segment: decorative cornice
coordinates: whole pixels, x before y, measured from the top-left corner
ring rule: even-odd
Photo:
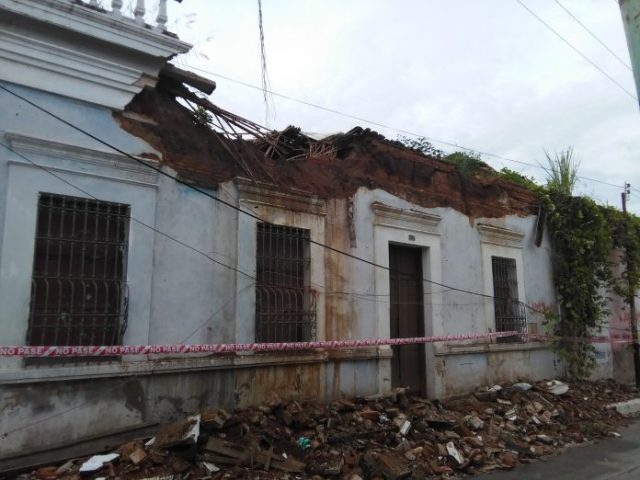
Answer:
[[[70,1],[54,0],[0,0],[0,79],[13,83],[104,106],[121,111],[144,86],[155,86],[159,72],[169,58],[189,50],[190,46],[176,38],[139,25],[125,17],[115,17],[107,12],[92,9]]]
[[[144,87],[141,83],[142,75],[140,71],[94,57],[29,38],[25,36],[0,30],[0,78],[18,84],[118,109],[122,108]]]
[[[156,57],[168,58],[180,53],[185,53],[190,50],[191,45],[175,37],[138,24],[132,19],[122,16],[118,18],[106,12],[93,9],[71,1],[51,0],[0,0],[0,10],[4,10],[25,16],[112,44],[128,49]]]
[[[240,201],[258,205],[302,212],[316,215],[325,216],[327,212],[326,204],[326,200],[303,190],[293,189],[284,190],[274,185],[250,180],[242,177],[238,177],[233,180],[238,189]]]
[[[400,229],[408,230],[436,235],[439,235],[438,227],[441,220],[440,216],[428,213],[394,207],[379,202],[375,202],[370,204],[375,216],[375,225],[384,226]]]
[[[524,233],[488,224],[479,223],[477,225],[477,229],[480,235],[481,242],[504,246],[522,248],[522,241],[524,237]]]
[[[153,184],[157,183],[158,174],[154,171],[117,152],[112,152],[79,146],[10,132],[6,132],[4,136],[13,150],[28,153],[71,160],[94,166],[107,167],[125,173],[127,177],[135,175],[139,181]],[[135,156],[149,165],[158,166],[157,161]]]

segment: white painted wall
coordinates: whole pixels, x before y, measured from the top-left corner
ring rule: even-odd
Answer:
[[[156,194],[156,175],[107,149],[43,113],[5,93],[0,93],[0,102],[4,107],[0,113],[0,142],[8,148],[0,146],[0,168],[5,174],[0,182],[0,218],[2,222],[0,250],[0,318],[3,344],[24,344],[28,319],[38,194],[43,192],[85,197],[93,196],[101,200],[123,203],[131,205],[131,217],[151,227],[155,226]],[[129,316],[137,320],[130,323],[125,334],[125,342],[139,343],[148,341],[153,253],[154,231],[133,220],[130,225],[127,281],[130,293]],[[112,117],[110,110],[79,103],[66,101],[57,96],[11,85],[25,96],[65,118],[83,125],[106,140],[135,155],[146,152],[153,152],[152,148],[119,129]],[[21,360],[0,359],[0,377],[3,370],[20,368]]]
[[[144,86],[154,86],[159,72],[167,60],[179,53],[186,53],[192,47],[173,36],[163,33],[88,7],[79,2],[67,2],[44,0],[0,0],[0,80],[19,84],[74,99],[122,110]]]
[[[254,293],[256,221],[167,178],[154,176],[106,153],[100,145],[5,96],[0,98],[8,107],[0,112],[1,140],[99,198],[132,204],[132,216],[159,230],[160,234],[132,221],[128,270],[131,304],[125,343],[217,343],[254,341]],[[355,231],[353,242],[344,250],[387,267],[389,242],[422,247],[424,274],[430,281],[491,295],[490,255],[515,256],[517,263],[521,301],[531,304],[555,304],[549,241],[545,237],[541,248],[533,245],[535,216],[471,219],[450,208],[422,208],[381,190],[360,189],[353,198],[354,219],[345,222],[346,200],[333,200],[329,209],[323,200],[301,194],[283,195],[268,188],[248,191],[245,183],[229,182],[210,192],[270,222],[309,229],[313,240],[324,243],[343,228]],[[53,412],[74,401],[67,381],[80,378],[88,382],[77,398],[87,398],[90,383],[102,376],[106,379],[142,375],[147,379],[136,387],[163,418],[206,403],[242,404],[259,401],[275,387],[288,394],[328,398],[381,392],[390,389],[390,348],[292,355],[241,355],[224,357],[174,358],[151,362],[136,357],[106,364],[47,368]],[[5,150],[0,153],[0,296],[3,343],[23,343],[26,332],[37,193],[41,191],[78,195],[70,186]],[[317,293],[317,339],[389,337],[389,271],[312,246],[311,282]],[[498,345],[484,342],[428,345],[426,349],[427,389],[430,396],[439,397],[464,393],[480,385],[509,380],[555,377],[563,373],[553,353],[539,344]],[[425,282],[425,331],[427,335],[484,333],[494,328],[491,300]],[[149,146],[119,130],[108,110],[23,88],[23,92],[135,155],[152,150]],[[23,369],[21,361],[0,360],[0,401],[7,405],[24,387],[43,381],[43,371]],[[105,396],[101,404],[102,428],[135,423],[150,418],[142,407],[119,402],[117,395]],[[489,224],[523,234],[518,247],[484,243],[476,225]],[[17,426],[27,418],[44,416],[30,398],[11,411],[10,422]],[[396,219],[381,219],[371,206],[376,202],[401,213]],[[63,418],[47,425],[52,432],[68,429],[69,421]],[[542,330],[540,316],[530,312],[529,322]],[[291,371],[297,372],[290,391],[283,388]],[[35,441],[33,432],[22,436],[19,445]],[[208,389],[213,385],[224,385],[224,395]],[[97,413],[93,409],[79,411],[81,419]],[[121,423],[108,422],[109,414],[121,419]],[[206,255],[233,268],[226,268],[208,259]],[[179,374],[181,388],[170,382]],[[340,289],[341,293],[325,294],[326,289]]]
[[[493,295],[490,255],[512,256],[517,259],[520,299],[526,303],[551,305],[555,303],[549,242],[545,236],[541,248],[533,244],[536,217],[510,216],[498,219],[476,219],[475,223],[461,213],[449,208],[426,209],[412,204],[381,190],[372,191],[362,188],[356,195],[358,253],[388,266],[388,244],[392,242],[421,246],[426,251],[423,267],[430,280],[465,290]],[[427,390],[431,396],[445,396],[466,392],[481,384],[520,378],[541,378],[557,376],[563,373],[553,353],[539,345],[533,344],[499,345],[476,341],[448,345],[441,343],[427,349]],[[494,329],[493,306],[490,299],[433,285],[431,289],[425,288],[425,318],[433,323],[426,326],[425,331],[432,335],[475,333],[485,333]],[[435,233],[428,234],[391,227],[373,227],[374,215],[370,205],[376,201],[391,207],[436,215],[441,218]],[[523,233],[521,246],[517,248],[483,243],[476,227],[479,222]],[[360,276],[353,283],[370,286],[371,278],[375,278],[374,290],[380,295],[388,286],[388,271],[371,267],[355,274]],[[389,315],[388,304],[380,300],[376,302],[377,334],[388,337]],[[380,374],[380,385],[387,385],[389,362],[383,361]],[[528,321],[541,329],[542,316],[529,311]],[[414,240],[409,240],[409,234],[413,234]],[[371,244],[375,253],[371,256]]]

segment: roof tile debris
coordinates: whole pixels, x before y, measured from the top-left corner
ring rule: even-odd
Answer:
[[[451,207],[471,217],[500,217],[510,214],[525,216],[537,212],[537,199],[533,193],[496,175],[490,168],[484,168],[467,178],[452,164],[433,156],[428,156],[370,130],[357,127],[348,132],[317,140],[310,138],[294,127],[266,134],[257,139],[232,138],[194,121],[193,114],[175,99],[176,88],[163,88],[162,81],[156,89],[146,89],[134,98],[126,111],[146,117],[154,122],[139,122],[132,116],[116,114],[123,128],[146,141],[162,154],[164,164],[177,172],[181,179],[212,189],[236,177],[243,177],[272,184],[285,190],[292,187],[329,199],[350,197],[361,187],[381,189],[422,207]]]
[[[328,403],[294,401],[284,402],[274,395],[271,401],[257,406],[228,412],[215,408],[204,409],[197,415],[166,425],[150,440],[142,439],[124,444],[110,456],[92,456],[41,468],[20,476],[21,480],[78,478],[78,470],[91,464],[91,478],[105,477],[122,479],[237,478],[343,478],[347,479],[456,478],[496,470],[509,470],[542,457],[559,454],[566,447],[598,438],[620,436],[616,429],[628,421],[609,404],[637,396],[637,392],[610,381],[570,383],[558,391],[557,384],[542,381],[533,384],[521,383],[486,387],[469,396],[443,402],[412,396],[407,389],[395,389],[391,394],[332,401]]]

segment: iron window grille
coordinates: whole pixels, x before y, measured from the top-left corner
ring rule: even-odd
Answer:
[[[126,275],[130,210],[128,205],[46,193],[39,194],[31,293],[30,311],[27,341],[28,345],[115,345],[120,343],[127,324],[127,294]]]
[[[492,265],[494,296],[495,326],[497,332],[514,331],[526,333],[526,311],[524,306],[518,297],[518,287],[516,263],[516,259],[492,256]],[[499,343],[520,342],[524,340],[523,336],[497,338]]]
[[[255,333],[257,342],[291,342],[312,340],[315,336],[316,310],[309,286],[310,254],[310,230],[260,223],[257,227],[257,257],[256,290]]]

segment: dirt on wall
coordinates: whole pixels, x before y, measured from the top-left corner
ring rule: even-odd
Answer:
[[[278,138],[288,146],[295,144],[307,148],[307,154],[287,157],[265,154],[264,143],[241,140],[229,140],[205,126],[194,122],[192,113],[160,88],[145,89],[128,105],[124,114],[115,114],[124,129],[146,141],[162,154],[162,163],[176,171],[181,179],[204,187],[213,188],[236,177],[243,177],[269,183],[287,189],[293,187],[326,198],[349,198],[358,188],[381,189],[422,207],[450,207],[472,217],[501,217],[508,214],[527,215],[537,212],[537,201],[533,193],[496,175],[489,169],[481,169],[470,176],[463,176],[454,165],[434,157],[425,155],[368,129],[357,127],[346,133],[339,134],[317,141],[305,136],[298,128],[290,127],[278,133]]]

